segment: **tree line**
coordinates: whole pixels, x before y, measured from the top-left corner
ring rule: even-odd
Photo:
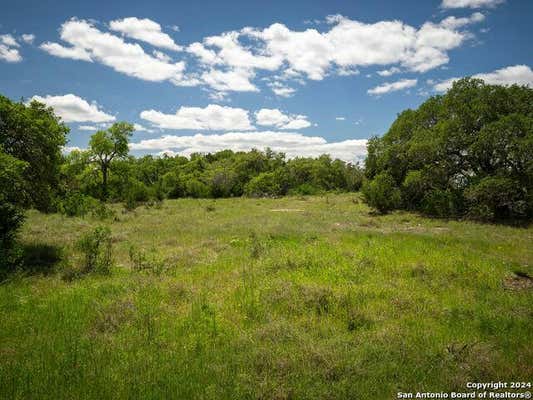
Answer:
[[[225,150],[214,153],[156,157],[152,156],[134,157],[129,154],[129,140],[134,130],[133,124],[119,122],[92,135],[87,150],[61,154],[70,130],[51,109],[35,101],[28,104],[0,97],[0,271],[15,263],[20,256],[15,240],[26,208],[35,208],[43,212],[61,212],[68,215],[81,215],[108,202],[124,202],[129,209],[140,203],[180,197],[211,198],[246,196],[271,197],[292,194],[305,195],[336,191],[361,191],[366,202],[380,213],[402,208],[440,217],[468,217],[486,220],[531,219],[533,212],[533,89],[525,86],[507,86],[487,85],[481,80],[466,78],[456,82],[446,94],[431,97],[415,110],[406,110],[399,115],[385,135],[369,139],[364,167],[322,155],[316,158],[286,158],[284,154],[270,150],[241,152]]]

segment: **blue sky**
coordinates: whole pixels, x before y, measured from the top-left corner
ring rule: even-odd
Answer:
[[[91,134],[115,121],[124,120],[138,124],[131,145],[133,154],[189,153],[230,148],[235,150],[269,146],[293,156],[317,155],[324,152],[346,160],[357,160],[364,156],[365,138],[385,133],[398,112],[417,106],[431,95],[444,92],[455,78],[474,74],[492,83],[533,85],[531,20],[533,2],[528,0],[326,1],[249,1],[139,2],[131,1],[83,2],[57,1],[52,5],[32,0],[3,4],[0,19],[0,93],[16,100],[36,98],[52,106],[71,128],[69,147],[85,148]]]

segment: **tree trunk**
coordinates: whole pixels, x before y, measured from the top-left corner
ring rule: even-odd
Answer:
[[[108,196],[108,170],[107,165],[103,164],[101,169],[102,171],[102,196],[104,201],[106,201]]]

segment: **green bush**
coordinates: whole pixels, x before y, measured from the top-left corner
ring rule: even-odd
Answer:
[[[520,184],[511,178],[503,177],[486,177],[476,184],[467,188],[465,192],[465,196],[470,205],[470,209],[469,216],[483,220],[496,220],[514,218],[522,218],[527,215],[528,209],[525,192],[520,189]]]
[[[429,215],[439,217],[454,216],[458,214],[461,208],[458,196],[449,190],[441,190],[438,189],[427,192],[421,202],[421,207],[423,212]]]
[[[203,198],[210,197],[210,191],[209,186],[202,182],[192,177],[186,184],[186,195],[195,198]]]
[[[394,180],[391,175],[383,171],[372,180],[365,182],[362,188],[362,193],[368,205],[378,210],[379,212],[384,213],[397,208],[401,206],[401,193]]]
[[[315,195],[321,192],[322,190],[313,185],[309,183],[304,183],[289,191],[291,195]]]
[[[90,212],[95,208],[98,207],[98,200],[90,196],[83,194],[79,192],[69,192],[66,196],[58,201],[56,207],[59,213],[66,215],[70,217],[80,217],[84,216]]]
[[[160,256],[159,256],[155,250],[149,253],[148,253],[142,249],[139,249],[132,244],[129,249],[129,253],[130,261],[132,262],[133,270],[137,272],[144,272],[159,275],[167,269],[165,260]]]
[[[76,247],[78,251],[82,254],[82,264],[80,269],[82,273],[87,273],[94,272],[106,274],[109,273],[112,263],[112,247],[111,232],[108,227],[99,226],[92,231],[85,234],[78,240]]]
[[[276,196],[281,195],[282,189],[280,184],[275,173],[273,172],[265,172],[267,173],[262,173],[251,179],[245,186],[244,191],[247,196],[255,197]]]
[[[17,233],[23,222],[24,218],[24,212],[22,207],[25,199],[25,191],[26,185],[22,176],[27,164],[3,152],[0,146],[0,275],[15,268],[19,264],[21,252],[16,243]]]

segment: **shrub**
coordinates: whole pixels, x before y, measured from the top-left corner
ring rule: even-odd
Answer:
[[[164,259],[157,255],[157,252],[154,251],[149,254],[145,251],[137,248],[132,244],[129,249],[129,256],[133,266],[133,270],[139,272],[146,272],[151,273],[159,275],[166,270],[166,264]]]
[[[70,192],[63,198],[57,202],[57,210],[62,214],[66,215],[70,217],[79,217],[84,216],[96,207],[98,206],[98,201],[90,196],[85,195],[79,192]]]
[[[100,219],[98,220],[113,219],[116,217],[116,213],[113,209],[106,205],[106,203],[101,201],[99,201],[92,207],[91,211],[91,215],[95,218]]]
[[[16,239],[18,231],[24,220],[24,214],[22,209],[10,203],[4,202],[0,202],[0,275],[7,271],[12,270],[18,265],[21,259],[21,252],[16,243]]]
[[[424,175],[422,171],[418,170],[414,170],[408,172],[403,183],[402,188],[402,199],[405,206],[409,209],[415,209],[420,203],[424,197],[428,189],[428,179]]]
[[[24,220],[24,213],[23,208],[26,184],[21,176],[26,168],[27,164],[3,152],[0,146],[0,274],[13,269],[20,263],[20,250],[16,244],[16,239],[18,231]]]
[[[92,231],[85,234],[78,240],[76,248],[82,253],[83,258],[81,268],[81,272],[86,273],[94,272],[103,273],[109,273],[112,262],[112,249],[111,232],[108,227],[99,226]]]
[[[314,195],[320,193],[321,190],[318,188],[309,183],[304,183],[289,191],[291,194],[296,195]]]
[[[486,220],[495,220],[513,218],[521,218],[526,216],[528,207],[525,195],[521,190],[519,183],[510,178],[502,177],[486,177],[476,184],[469,187],[465,190],[465,196],[470,205],[470,209],[469,216],[477,219]]]
[[[210,190],[208,186],[204,183],[194,178],[189,180],[186,184],[186,192],[188,196],[195,198],[203,198],[210,197]]]
[[[251,179],[245,186],[244,191],[247,196],[255,197],[276,196],[281,194],[281,186],[277,179],[276,173],[272,172],[265,172],[267,173],[262,173]]]
[[[443,217],[457,215],[461,207],[458,196],[449,190],[443,190],[438,189],[427,192],[422,200],[422,211],[430,216]]]
[[[381,213],[385,213],[400,206],[401,202],[401,193],[391,175],[386,172],[382,172],[373,179],[373,180],[365,182],[362,188],[362,191],[364,198],[368,205],[376,209]]]

